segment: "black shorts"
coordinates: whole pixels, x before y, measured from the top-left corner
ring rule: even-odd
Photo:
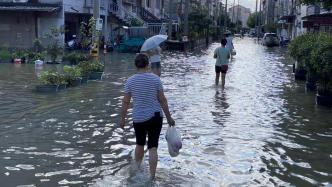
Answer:
[[[162,123],[163,119],[160,115],[160,113],[157,113],[154,117],[147,121],[139,123],[133,123],[134,128],[136,137],[136,144],[139,145],[144,146],[146,143],[146,135],[148,135],[148,149],[155,147],[156,149],[158,146],[159,138],[162,127]]]
[[[220,66],[215,66],[215,71],[216,73],[220,73],[220,72],[224,74],[226,74],[228,70],[228,65],[224,65]]]

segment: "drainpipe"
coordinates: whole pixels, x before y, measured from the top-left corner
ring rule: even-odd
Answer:
[[[172,8],[173,0],[169,0],[169,8],[168,6],[169,9],[168,14],[169,12],[169,16],[168,31],[168,39],[170,40],[172,36],[172,21],[171,16]]]

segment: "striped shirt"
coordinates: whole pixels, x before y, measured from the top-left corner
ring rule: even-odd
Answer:
[[[131,94],[133,101],[133,122],[138,123],[144,122],[152,118],[155,114],[155,112],[159,112],[162,116],[162,112],[160,104],[158,100],[158,91],[162,91],[163,87],[159,77],[152,73],[139,73],[141,74],[136,74],[130,77],[125,84],[124,89],[125,93]]]

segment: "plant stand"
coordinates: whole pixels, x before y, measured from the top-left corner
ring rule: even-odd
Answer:
[[[40,85],[36,86],[36,91],[38,92],[49,93],[53,93],[58,91],[58,85]]]
[[[91,72],[89,76],[89,80],[101,80],[103,73],[104,72]]]
[[[60,84],[62,85],[58,85],[58,91],[59,91],[63,90],[67,88],[67,85],[65,84]]]
[[[295,69],[295,80],[306,80],[306,76],[307,72],[305,69]]]
[[[84,76],[83,78],[82,76],[81,83],[82,84],[87,84],[89,77],[90,76]]]
[[[72,80],[68,86],[73,87],[80,86],[81,84],[82,79],[74,79],[76,80]]]

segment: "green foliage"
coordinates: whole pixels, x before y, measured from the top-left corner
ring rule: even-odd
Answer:
[[[81,43],[83,49],[87,49],[88,48],[91,41],[92,35],[92,30],[88,27],[90,26],[85,23],[86,22],[81,22],[79,34],[79,36]]]
[[[83,76],[88,76],[91,71],[90,70],[90,62],[86,61],[81,61],[77,66],[81,69],[82,75]]]
[[[328,10],[331,10],[332,8],[332,1],[330,0],[298,0],[303,4],[310,5],[321,4],[324,6],[322,7]]]
[[[137,19],[133,18],[132,18],[129,20],[130,26],[134,27],[138,26],[142,26],[144,24]]]
[[[4,46],[0,48],[0,61],[9,62],[11,59],[11,55],[7,46]]]
[[[76,66],[64,66],[63,69],[65,74],[70,77],[74,78],[78,78],[82,76],[82,73],[80,68]]]
[[[62,34],[63,36],[64,30],[60,28],[51,27],[50,30],[50,32],[46,34],[46,38],[47,36],[50,40],[50,42],[48,46],[47,47],[47,53],[50,55],[52,62],[55,62],[57,57],[63,52],[63,50],[62,46],[60,42],[60,38]]]
[[[260,14],[259,12],[255,12],[251,14],[250,15],[247,21],[247,24],[249,28],[255,28],[256,24],[257,26],[256,22],[257,24],[257,19]]]
[[[12,54],[12,59],[20,59],[24,58],[28,56],[28,54],[25,50],[15,49],[13,53]]]
[[[277,24],[275,23],[269,23],[271,24],[267,24],[264,26],[264,30],[267,32],[276,33],[277,29]]]
[[[33,63],[37,60],[45,60],[47,54],[46,53],[48,52],[44,51],[40,52],[36,52],[30,51],[30,53],[29,51],[27,55],[28,61],[29,63]]]
[[[316,71],[320,78],[320,86],[325,90],[332,90],[332,35],[325,33],[320,33],[316,35],[316,39],[311,52],[309,56],[311,57],[310,62],[310,63]]]
[[[319,76],[319,80],[320,84],[325,90],[332,89],[332,35],[325,33],[307,33],[296,38],[290,43],[289,48],[289,54],[301,64],[301,66],[306,68],[310,74],[314,74]]]
[[[189,38],[192,40],[198,39],[199,37],[204,35],[204,34],[207,30],[210,24],[212,24],[212,20],[209,16],[208,11],[207,9],[197,5],[193,4],[191,8],[191,12],[189,14]]]
[[[307,66],[310,59],[310,53],[313,48],[315,37],[316,39],[316,35],[311,33],[307,33],[297,37],[290,43],[288,47],[290,56],[291,56],[298,61],[299,65],[300,63],[303,68],[306,62],[307,64]]]
[[[87,60],[87,56],[85,54],[78,52],[69,52],[71,53],[67,53],[63,58],[63,60],[68,61],[72,64],[76,64],[75,65],[79,63],[80,61],[84,61]]]
[[[65,76],[54,71],[43,71],[43,73],[42,71],[39,79],[42,84],[47,85],[56,85],[65,84],[67,83],[65,79]]]
[[[94,61],[93,60],[90,64],[90,71],[93,72],[103,72],[104,68],[104,65],[101,63]]]
[[[40,40],[38,39],[34,39],[33,42],[33,47],[35,52],[41,52],[43,50],[43,46]]]

